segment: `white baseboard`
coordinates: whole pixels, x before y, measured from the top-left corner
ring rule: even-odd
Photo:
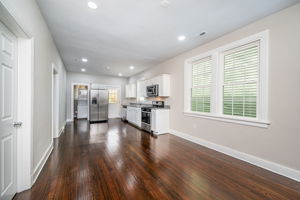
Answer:
[[[233,157],[244,161],[265,169],[281,175],[287,177],[296,181],[300,182],[300,171],[269,161],[265,160],[261,158],[248,154],[238,151],[228,147],[223,146],[210,142],[207,141],[194,136],[189,135],[175,130],[170,130],[170,133],[177,136],[192,142],[206,147],[217,151]]]
[[[31,180],[32,180],[32,184],[30,185],[34,185],[34,184],[36,181],[45,164],[51,153],[53,149],[53,141],[48,148],[46,150],[40,161],[38,163],[33,172]]]
[[[110,119],[121,118],[120,115],[109,115],[108,118]]]
[[[60,128],[58,136],[58,139],[62,133],[63,133],[65,129],[66,123]]]

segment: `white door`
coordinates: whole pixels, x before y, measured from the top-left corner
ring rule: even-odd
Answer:
[[[0,176],[1,200],[8,200],[12,198],[16,192],[16,129],[13,124],[16,119],[16,75],[17,75],[16,71],[17,59],[16,57],[17,53],[16,44],[17,44],[15,36],[0,22],[0,62],[1,66],[0,73],[0,118],[1,116],[0,125]]]

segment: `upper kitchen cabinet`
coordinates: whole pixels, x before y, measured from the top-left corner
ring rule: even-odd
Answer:
[[[146,88],[147,84],[147,80],[142,80],[138,82],[139,86],[138,88],[139,96],[142,97],[147,97],[147,93]]]
[[[125,87],[125,97],[128,98],[136,98],[136,84],[127,84]]]
[[[169,97],[170,95],[170,75],[168,74],[163,74],[158,76],[153,79],[154,84],[158,85],[159,93],[158,91],[158,96],[163,97]]]
[[[158,96],[161,97],[169,97],[170,95],[170,75],[168,74],[162,74],[160,75],[159,75],[150,79],[138,81],[138,96],[141,97],[149,97],[147,94],[147,87],[157,85],[158,87]],[[151,97],[153,97],[152,95]],[[127,89],[126,90],[127,92]]]

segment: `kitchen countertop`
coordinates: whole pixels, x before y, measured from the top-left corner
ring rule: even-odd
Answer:
[[[163,106],[165,107],[153,107],[152,104],[146,104],[134,103],[130,103],[132,104],[127,105],[129,104],[125,105],[126,104],[122,105],[124,109],[125,108],[130,107],[135,107],[139,108],[144,107],[151,107],[153,109],[170,109],[170,106],[168,105]]]
[[[171,106],[167,105],[163,107],[152,107],[151,109],[157,110],[162,109],[166,109],[167,110],[171,108],[169,107]]]

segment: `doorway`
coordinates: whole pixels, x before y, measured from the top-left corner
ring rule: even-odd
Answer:
[[[85,84],[74,84],[72,87],[73,94],[72,99],[73,99],[72,104],[73,102],[72,110],[73,116],[73,120],[84,119],[88,120],[89,118],[89,85]]]
[[[108,87],[109,97],[109,103],[108,116],[110,119],[113,118],[120,118],[122,116],[121,111],[121,87],[119,86],[110,86]]]
[[[60,134],[59,127],[59,80],[58,71],[55,65],[53,63],[52,66],[52,138],[55,138],[59,137],[59,132]]]

